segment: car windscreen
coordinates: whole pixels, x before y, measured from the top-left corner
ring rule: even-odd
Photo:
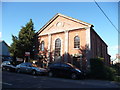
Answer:
[[[60,67],[62,65],[59,63],[52,63],[54,64],[50,64],[49,67]]]
[[[10,65],[12,63],[8,61],[4,61],[3,63],[7,65]]]
[[[33,63],[32,66],[33,67],[39,67],[37,65]]]
[[[67,63],[68,65],[74,68],[77,68],[75,66],[69,63]]]

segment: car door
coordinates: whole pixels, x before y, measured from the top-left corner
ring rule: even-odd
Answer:
[[[27,63],[26,67],[26,71],[27,73],[31,73],[32,71],[32,64],[31,63]]]
[[[53,73],[58,76],[62,73],[60,72],[61,70],[61,64],[59,63],[54,63],[56,64],[52,64],[52,66],[50,68]]]
[[[7,62],[5,60],[1,65],[3,69],[7,69],[6,64],[7,66]]]
[[[10,63],[9,61],[5,61],[4,66],[7,70],[8,67],[9,69]]]
[[[26,71],[26,67],[27,67],[26,63],[22,63],[20,67],[20,71],[25,73]]]
[[[62,75],[67,76],[69,76],[72,72],[71,71],[71,67],[69,65],[65,64],[61,64],[61,71]]]

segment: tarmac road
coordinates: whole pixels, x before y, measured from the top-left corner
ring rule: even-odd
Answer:
[[[17,73],[5,71],[3,71],[2,74],[2,82],[0,80],[0,84],[2,83],[2,88],[4,89],[15,88],[13,89],[17,88],[15,89],[30,88],[120,88],[119,84],[115,82],[111,81],[94,80],[74,80],[62,78],[52,77],[53,78],[46,76],[34,76],[27,74]]]

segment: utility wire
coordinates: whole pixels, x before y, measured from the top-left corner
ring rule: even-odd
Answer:
[[[103,13],[105,16],[113,26],[118,32],[120,35],[120,32],[113,23],[105,13],[95,0],[94,1],[95,3]]]

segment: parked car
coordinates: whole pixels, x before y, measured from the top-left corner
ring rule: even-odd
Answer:
[[[17,70],[16,69],[16,66],[11,63],[13,62],[9,61],[3,61],[1,65],[2,70],[13,71]]]
[[[22,63],[16,66],[16,72],[20,73],[21,72],[25,73],[29,73],[33,75],[37,75],[38,74],[42,75],[47,73],[47,70],[43,68],[39,67],[35,64],[27,62],[26,63]]]
[[[77,79],[81,78],[81,80],[84,76],[84,73],[80,70],[71,64],[69,63],[53,63],[49,65],[47,71],[48,69],[48,76],[52,77],[53,76],[57,76],[68,77],[73,79]]]
[[[4,57],[3,55],[2,60],[3,61],[12,61],[14,59],[11,57]]]

